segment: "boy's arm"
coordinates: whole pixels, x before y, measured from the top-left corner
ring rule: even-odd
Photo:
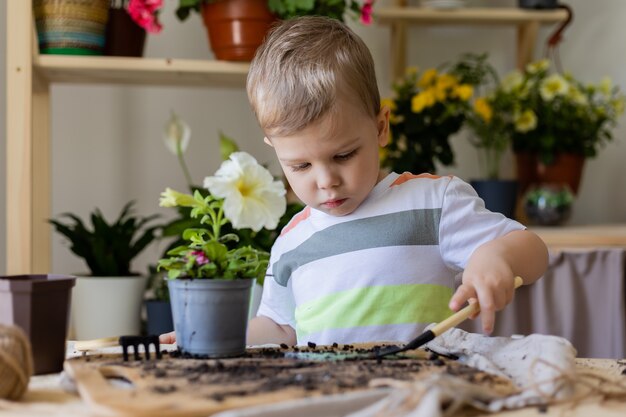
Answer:
[[[279,325],[267,316],[256,316],[249,322],[247,333],[247,339],[246,341],[248,345],[259,345],[271,343],[275,344],[279,344],[283,343],[289,346],[295,345],[297,340],[295,330],[290,325]]]
[[[456,291],[448,305],[452,310],[457,311],[471,298],[478,299],[481,309],[481,316],[483,331],[487,334],[491,333],[493,329],[496,311],[502,310],[513,299],[514,289],[514,276],[522,276],[525,285],[535,282],[546,270],[548,263],[548,253],[545,243],[535,234],[527,230],[518,230],[481,245],[471,255],[462,276],[462,283]]]

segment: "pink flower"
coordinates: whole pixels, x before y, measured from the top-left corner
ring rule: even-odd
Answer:
[[[373,22],[372,13],[374,0],[365,0],[364,4],[361,10],[361,14],[360,19],[361,23],[368,25],[372,23]]]
[[[163,0],[130,0],[128,4],[128,12],[132,19],[141,27],[150,33],[158,33],[162,30],[162,26],[158,19],[158,13],[163,4]]]
[[[205,255],[203,251],[193,251],[189,254],[192,256],[195,256],[195,260],[196,264],[200,265],[204,265],[209,263],[210,262],[209,258]]]

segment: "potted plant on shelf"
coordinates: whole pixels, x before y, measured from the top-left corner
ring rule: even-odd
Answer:
[[[186,229],[183,233],[184,244],[168,251],[167,256],[158,261],[158,270],[167,271],[168,281],[177,342],[180,350],[189,354],[215,357],[234,356],[244,353],[251,287],[254,279],[264,280],[270,253],[240,243],[237,234],[224,232],[224,227],[229,223],[234,230],[249,228],[257,232],[263,228],[274,230],[286,209],[285,189],[282,182],[274,180],[271,174],[250,155],[244,152],[233,152],[212,177],[205,178],[204,185],[209,192],[206,197],[196,190],[193,195],[181,193],[168,188],[161,195],[160,205],[164,207],[188,207],[192,218],[200,220],[201,226]]]
[[[162,30],[162,26],[159,20],[159,14],[163,4],[163,0],[110,0],[109,17],[106,28],[106,40],[104,54],[111,56],[118,56],[141,57],[143,53],[146,37],[146,32],[157,34]]]
[[[33,6],[39,49],[41,54],[96,55],[102,55],[105,44],[105,30],[108,19],[109,5],[110,0],[33,0]]]
[[[467,109],[466,122],[469,127],[469,141],[476,148],[482,175],[482,179],[472,179],[470,183],[485,203],[486,208],[492,211],[499,212],[510,218],[514,217],[517,194],[517,181],[512,179],[502,179],[500,173],[503,153],[511,147],[511,136],[507,128],[506,109],[508,105],[507,97],[499,87],[500,83],[497,73],[488,60],[488,53],[479,55],[473,54],[466,54],[457,62],[452,65],[450,71],[475,86],[476,96],[471,107]]]
[[[313,0],[309,1],[289,0],[179,0],[179,5],[175,13],[180,20],[186,20],[192,11],[201,13],[208,35],[209,43],[216,58],[221,60],[242,61],[250,61],[253,57],[256,50],[263,40],[267,32],[276,19],[286,19],[298,16],[309,15],[321,15],[343,20],[344,14],[349,14],[360,19],[365,24],[369,24],[372,19],[372,10],[373,0],[366,0],[361,4],[355,0]]]
[[[393,85],[394,97],[390,99],[383,99],[381,104],[390,107],[390,140],[388,145],[380,151],[383,166],[397,172],[432,173],[436,172],[436,164],[447,166],[454,164],[454,155],[448,138],[462,127],[473,91],[473,86],[463,81],[455,74],[439,71],[433,68],[420,73],[416,68],[409,68],[404,77]]]
[[[108,223],[98,208],[90,215],[91,228],[87,227],[79,217],[70,213],[61,214],[59,218],[70,218],[67,223],[57,220],[49,220],[56,230],[71,242],[70,250],[85,261],[91,272],[91,276],[78,276],[71,305],[73,328],[77,339],[91,339],[128,334],[138,334],[140,330],[140,311],[147,277],[131,271],[131,263],[155,238],[155,231],[161,226],[148,226],[158,215],[140,217],[132,215],[132,201],[125,205],[118,218],[112,223]]]
[[[584,84],[569,74],[551,73],[548,60],[542,60],[528,65],[523,72],[515,71],[502,80],[501,90],[508,104],[506,111],[507,131],[511,134],[517,165],[517,175],[523,193],[530,185],[545,183],[566,183],[575,194],[578,190],[585,159],[596,156],[600,148],[612,139],[612,131],[619,116],[623,113],[625,97],[617,86],[613,86],[610,79],[606,78],[599,84]]]

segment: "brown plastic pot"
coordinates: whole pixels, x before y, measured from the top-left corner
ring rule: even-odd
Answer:
[[[106,38],[104,52],[105,55],[112,56],[140,57],[144,55],[143,54],[146,37],[146,31],[133,21],[128,12],[124,9],[117,9],[111,8],[109,11],[109,18],[106,28]]]
[[[241,61],[251,61],[255,53],[271,26],[278,19],[268,9],[267,0],[222,0],[210,3],[204,3],[202,7],[202,17],[208,32],[208,36],[212,51],[218,60]]]
[[[32,345],[35,374],[42,374],[62,371],[65,356],[65,346],[69,317],[69,309],[71,297],[71,290],[75,283],[75,277],[62,275],[15,275],[13,276],[0,276],[0,323],[19,326],[27,335]]]

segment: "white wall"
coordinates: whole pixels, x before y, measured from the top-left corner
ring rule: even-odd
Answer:
[[[172,213],[158,207],[158,194],[167,186],[184,190],[185,183],[175,157],[162,145],[161,132],[171,110],[176,110],[192,127],[192,139],[186,157],[192,175],[198,183],[219,165],[218,134],[220,129],[237,140],[243,149],[252,153],[262,162],[268,162],[275,173],[280,172],[271,150],[262,143],[262,135],[249,109],[243,89],[129,87],[111,86],[77,86],[55,85],[52,90],[52,215],[69,211],[85,217],[97,206],[109,217],[116,216],[124,203],[131,199],[137,200],[136,210],[143,215],[159,212],[166,218]],[[626,2],[618,0],[570,0],[576,14],[574,25],[566,32],[561,54],[563,65],[584,81],[598,81],[605,75],[611,76],[617,84],[626,87],[626,55],[624,51]],[[426,68],[456,58],[459,53],[489,51],[494,64],[503,73],[515,66],[515,33],[514,28],[434,27],[410,29],[409,64]],[[616,140],[596,159],[588,162],[572,220],[573,224],[626,222],[626,195],[621,178],[626,172],[623,162],[626,158],[626,129],[623,118],[615,134]],[[173,13],[175,1],[168,1],[162,17],[165,29],[161,34],[149,37],[146,50],[147,57],[212,58],[199,16],[193,16],[185,23],[178,22]],[[381,26],[362,27],[357,24],[351,24],[371,48],[377,67],[381,92],[385,96],[390,94],[389,61],[389,29]],[[458,165],[449,171],[467,179],[478,174],[475,152],[461,134],[454,141]],[[70,253],[56,232],[53,236],[53,273],[78,273],[87,268]],[[0,273],[6,271],[5,183],[3,171],[0,190]],[[3,53],[0,57],[0,119],[5,139],[5,57]],[[140,271],[159,256],[162,248],[155,247],[142,255],[134,267]],[[3,45],[6,39],[5,2],[0,2],[0,39]],[[515,1],[469,0],[470,5],[514,5]],[[0,166],[5,167],[5,146],[0,148]],[[547,31],[541,30],[540,43],[546,39]],[[509,162],[507,175],[513,175]]]

